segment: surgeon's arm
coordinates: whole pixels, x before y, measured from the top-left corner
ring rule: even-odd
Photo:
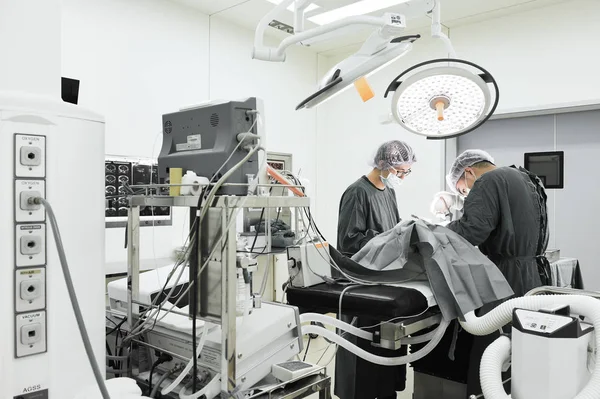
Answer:
[[[352,255],[356,253],[361,249],[374,237],[379,233],[373,230],[367,230],[367,225],[366,208],[367,204],[365,194],[361,192],[346,192],[342,198],[340,205],[338,225],[338,240],[339,246],[338,250],[345,255]]]
[[[486,179],[482,176],[481,181],[477,181],[464,203],[464,212],[461,218],[449,224],[447,228],[455,232],[463,237],[473,245],[478,246],[485,242],[490,235],[496,228],[498,224],[500,215],[500,206],[498,200],[498,195],[499,191],[495,181]]]

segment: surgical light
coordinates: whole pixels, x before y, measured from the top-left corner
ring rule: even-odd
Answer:
[[[308,18],[308,20],[316,24],[321,25],[327,24],[351,16],[363,15],[404,3],[408,2],[410,0],[363,0],[333,10],[324,12],[315,16]],[[277,1],[275,0],[267,0],[270,1]]]
[[[272,62],[283,62],[286,58],[286,50],[293,45],[308,45],[312,42],[320,40],[347,29],[369,27],[374,30],[356,53],[339,63],[326,74],[315,92],[299,104],[296,109],[312,108],[346,90],[353,84],[357,88],[364,102],[375,96],[365,78],[388,65],[412,49],[412,44],[420,35],[402,36],[406,26],[406,16],[398,13],[387,13],[379,17],[358,14],[388,7],[392,5],[403,4],[411,16],[422,15],[433,12],[432,32],[434,37],[448,38],[441,32],[441,23],[439,23],[439,0],[375,0],[361,1],[353,4],[349,14],[324,25],[305,30],[304,25],[306,21],[305,11],[310,4],[310,0],[268,0],[280,2],[262,18],[256,29],[252,58]],[[283,13],[291,5],[294,10],[294,21],[293,34],[283,40],[275,47],[265,45],[264,41],[265,32],[271,22]]]
[[[385,97],[393,90],[392,107],[392,115],[395,121],[410,132],[425,136],[430,139],[447,139],[465,134],[479,127],[493,115],[499,100],[499,91],[496,81],[490,73],[474,63],[457,59],[437,59],[418,64],[406,70],[393,80],[386,90]]]
[[[377,47],[371,46],[372,42],[368,41],[364,44],[360,51],[339,63],[328,72],[322,80],[317,91],[308,97],[297,106],[296,110],[307,108],[311,108],[324,102],[336,96],[352,86],[351,84],[358,82],[367,83],[361,79],[367,77],[380,70],[408,52],[412,47],[412,43],[420,37],[419,35],[400,37],[389,41],[382,50],[377,50]],[[364,97],[362,101],[367,101]],[[378,40],[376,37],[372,40]]]

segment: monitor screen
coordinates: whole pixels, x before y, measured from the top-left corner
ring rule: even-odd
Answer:
[[[547,152],[525,153],[525,159],[524,165],[527,170],[539,177],[547,189],[560,189],[564,188],[564,152],[560,151],[555,152]]]

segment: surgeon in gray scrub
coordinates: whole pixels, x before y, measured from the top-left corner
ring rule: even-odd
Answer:
[[[465,198],[462,218],[448,224],[447,228],[462,236],[495,263],[510,285],[516,296],[524,296],[530,289],[549,284],[549,264],[544,255],[549,238],[546,190],[538,177],[521,167],[498,167],[490,154],[478,149],[470,149],[460,154],[453,163],[447,178],[448,187]],[[497,332],[481,337],[476,337],[455,328],[448,329],[441,343],[423,359],[412,364],[414,369],[423,373],[442,376],[466,384],[466,396],[477,396],[481,394],[479,371],[483,351],[501,334]],[[479,315],[486,313],[498,304],[489,304],[476,311]],[[503,373],[503,381],[507,381],[505,388],[510,384],[510,371]],[[449,350],[453,345],[456,349],[453,358],[449,358]],[[456,330],[456,339],[449,339]]]
[[[342,196],[339,211],[337,249],[348,258],[356,253],[378,234],[388,231],[400,222],[395,190],[400,186],[405,177],[411,173],[411,165],[416,162],[415,153],[407,143],[400,141],[389,141],[380,146],[373,160],[373,169],[348,187]],[[335,385],[335,394],[342,399],[395,399],[398,391],[404,391],[406,378],[406,366],[381,366],[362,360],[339,346],[336,356]],[[391,357],[406,354],[406,349],[395,351],[372,347],[366,340],[357,340],[351,335],[347,339],[362,348],[377,355]],[[355,325],[361,327],[377,324],[377,320],[355,319]],[[350,323],[353,317],[342,315],[341,319]]]

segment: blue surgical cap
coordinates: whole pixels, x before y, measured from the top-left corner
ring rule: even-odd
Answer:
[[[490,154],[482,150],[473,149],[471,150],[467,150],[460,154],[453,163],[447,176],[446,175],[446,180],[449,187],[454,193],[458,193],[457,186],[456,188],[458,182],[465,172],[465,169],[481,162],[488,162],[494,165],[494,160]]]
[[[406,143],[402,141],[395,140],[393,141],[388,141],[380,146],[375,155],[372,166],[381,170],[385,170],[404,165],[409,165],[417,161],[416,156],[412,148]]]

